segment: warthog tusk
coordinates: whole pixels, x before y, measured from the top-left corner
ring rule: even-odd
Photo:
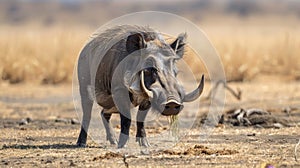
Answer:
[[[142,90],[145,91],[148,96],[148,97],[152,99],[153,97],[153,93],[149,90],[147,89],[144,83],[144,71],[141,71],[141,75],[139,76],[141,76],[141,80]]]
[[[198,87],[193,91],[187,94],[185,94],[183,101],[184,102],[190,102],[195,100],[200,97],[201,94],[203,90],[204,86],[204,75],[202,75],[201,81]]]

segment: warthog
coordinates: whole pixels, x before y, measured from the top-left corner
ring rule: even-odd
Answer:
[[[112,144],[118,144],[118,148],[124,147],[128,141],[131,122],[130,115],[130,109],[132,105],[139,108],[137,114],[137,123],[136,141],[142,146],[149,146],[146,136],[144,125],[145,118],[151,106],[165,116],[176,115],[183,109],[183,102],[188,102],[196,100],[202,92],[204,85],[204,75],[199,85],[195,90],[190,93],[186,94],[183,88],[179,83],[177,79],[177,74],[176,61],[182,58],[184,54],[186,35],[185,33],[179,35],[172,43],[168,44],[162,35],[149,27],[133,26],[126,25],[122,26],[118,26],[108,29],[101,33],[95,35],[85,46],[80,54],[78,62],[78,73],[79,87],[83,112],[82,127],[77,142],[78,146],[86,146],[87,133],[91,117],[91,111],[94,100],[103,108],[101,115],[106,132],[106,138]],[[110,124],[110,120],[112,113],[120,112],[121,128],[121,132],[117,143],[113,130]],[[89,90],[91,90],[95,98],[91,100]]]

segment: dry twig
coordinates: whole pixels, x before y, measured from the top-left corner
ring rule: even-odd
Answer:
[[[226,90],[227,89],[236,99],[241,100],[241,95],[242,93],[240,89],[238,87],[236,92],[230,87],[228,85],[225,81],[219,80],[210,91],[207,97],[203,98],[206,100],[210,99],[212,97],[212,93],[214,89],[215,91],[219,86],[220,85],[222,84]]]

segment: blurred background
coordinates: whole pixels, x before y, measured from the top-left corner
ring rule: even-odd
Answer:
[[[81,49],[90,36],[98,27],[112,19],[128,13],[149,10],[169,12],[182,16],[192,21],[204,30],[216,48],[222,60],[228,81],[290,81],[300,80],[300,1],[296,0],[191,0],[184,1],[174,0],[161,1],[115,0],[111,1],[107,0],[0,0],[0,83],[5,84],[27,83],[50,84],[70,83],[72,79],[73,68],[77,57]],[[188,60],[195,71],[202,69],[192,60]]]

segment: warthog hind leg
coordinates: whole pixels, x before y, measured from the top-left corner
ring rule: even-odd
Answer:
[[[105,113],[105,110],[102,110],[101,112],[101,116],[103,123],[103,124],[105,128],[106,134],[106,138],[110,143],[110,144],[114,145],[117,144],[116,137],[115,139],[115,134],[112,127],[110,123],[110,120],[112,113]]]

